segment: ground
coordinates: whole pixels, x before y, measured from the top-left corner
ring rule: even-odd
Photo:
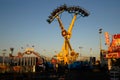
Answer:
[[[0,80],[110,80],[110,78],[108,72],[101,70],[95,69],[97,70],[93,69],[95,70],[70,70],[70,71],[68,70],[56,72],[55,71],[43,72],[39,72],[33,73],[29,72],[25,73],[2,73],[0,76]]]

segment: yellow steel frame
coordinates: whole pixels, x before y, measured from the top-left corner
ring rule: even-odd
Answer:
[[[70,43],[70,39],[72,35],[72,31],[75,21],[77,17],[77,14],[75,13],[72,20],[70,25],[68,29],[68,31],[66,31],[59,16],[56,17],[57,21],[58,20],[60,28],[61,28],[61,33],[64,38],[64,41],[61,52],[57,54],[57,59],[60,61],[64,61],[64,64],[67,64],[65,63],[69,64],[69,63],[74,61],[74,59],[75,61],[78,55],[78,53],[74,52],[74,51],[71,46]]]

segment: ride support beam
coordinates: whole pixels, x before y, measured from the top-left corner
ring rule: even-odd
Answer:
[[[58,20],[61,30],[64,31],[65,30],[61,20],[59,16],[57,16],[56,19]]]
[[[77,14],[75,13],[72,20],[68,30],[68,33],[67,38],[70,39],[72,34],[72,30],[76,19],[77,18]]]

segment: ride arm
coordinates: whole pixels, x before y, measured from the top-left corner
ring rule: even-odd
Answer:
[[[60,27],[62,31],[65,30],[61,20],[59,16],[57,16],[56,19],[58,20]]]
[[[70,39],[72,34],[72,30],[76,19],[77,18],[77,14],[75,13],[70,25],[68,31],[68,36],[67,34],[68,39]]]
[[[72,51],[72,48],[69,41],[67,37],[65,37],[65,39],[69,47],[70,51]]]
[[[59,16],[56,17],[59,23],[61,30],[62,35],[65,39],[70,49],[71,51],[72,49],[72,48],[69,41],[67,36],[68,34],[69,33],[65,30],[61,20]]]

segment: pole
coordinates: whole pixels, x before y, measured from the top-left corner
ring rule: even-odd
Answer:
[[[101,53],[102,45],[102,40],[101,39],[102,35],[101,37],[102,32],[102,28],[99,29],[99,35],[100,33],[99,37],[100,41],[100,51]]]
[[[90,57],[92,57],[92,48],[90,48]]]
[[[80,51],[80,58],[82,55],[82,48],[84,47],[79,47]]]
[[[5,54],[6,50],[5,48],[3,51],[3,66],[5,63],[5,56],[6,52]]]
[[[100,46],[100,61],[102,65],[102,38],[101,40],[102,35],[101,37],[102,32],[102,28],[99,29],[99,34]]]
[[[3,66],[5,63],[5,53],[3,53]]]

